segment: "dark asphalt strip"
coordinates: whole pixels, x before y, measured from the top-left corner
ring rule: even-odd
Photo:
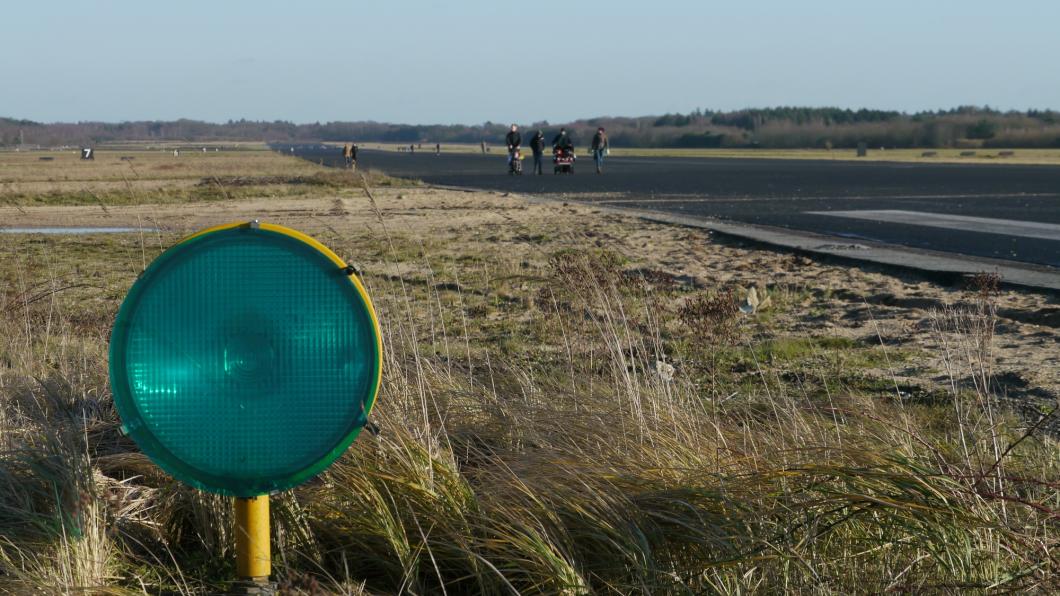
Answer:
[[[503,154],[411,153],[362,151],[358,166],[376,168],[393,175],[418,179],[436,186],[470,188],[576,201],[652,214],[660,221],[716,222],[731,233],[744,226],[750,239],[764,235],[755,230],[775,230],[765,236],[785,238],[776,246],[805,245],[791,238],[830,237],[837,246],[852,238],[874,244],[876,254],[893,248],[901,266],[966,273],[1006,267],[1027,284],[1056,289],[1060,284],[1060,241],[1046,237],[1025,237],[1019,230],[1034,223],[1060,225],[1060,167],[989,164],[900,164],[881,162],[689,158],[618,158],[606,160],[604,176],[593,175],[591,159],[579,159],[574,176],[505,176]],[[967,226],[918,225],[917,214],[937,223],[940,215],[1004,221],[992,229],[969,230]],[[852,213],[859,211],[912,212],[901,223],[870,217],[837,217],[830,212]],[[342,158],[333,151],[321,152],[318,145],[294,153],[315,162],[339,165]],[[991,233],[1005,228],[1007,234]],[[1020,268],[1031,273],[1017,275]]]

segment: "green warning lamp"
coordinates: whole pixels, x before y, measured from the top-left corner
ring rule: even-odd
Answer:
[[[216,226],[186,238],[153,261],[131,288],[118,313],[110,343],[110,375],[114,398],[126,432],[154,462],[174,477],[202,490],[239,497],[253,497],[292,488],[322,471],[341,455],[364,427],[380,386],[382,349],[379,325],[371,301],[357,276],[337,255],[310,237],[283,226],[252,222]]]

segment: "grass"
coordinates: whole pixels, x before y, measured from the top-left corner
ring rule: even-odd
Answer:
[[[407,151],[410,145],[416,145],[416,152],[435,153],[435,142],[425,143],[392,143],[358,142],[353,139],[360,149],[366,149],[386,151]],[[477,143],[444,143],[440,143],[442,153],[482,154],[481,145]],[[487,140],[487,146],[492,154],[498,153],[504,155],[506,150],[502,139]],[[324,144],[335,147],[336,151],[341,151],[343,143],[329,143]]]
[[[133,149],[117,151],[101,150],[93,161],[81,161],[78,151],[18,153],[6,153],[0,161],[0,205],[20,207],[58,205],[120,205],[206,202],[261,197],[298,197],[349,186],[360,180],[352,172],[330,169],[271,151],[247,148],[238,151],[204,152],[187,151],[174,158],[171,151]],[[370,171],[369,182],[375,186],[406,185],[410,183]],[[51,157],[52,161],[40,161],[41,155]]]
[[[932,355],[878,341],[784,331],[780,316],[746,316],[737,310],[742,288],[723,281],[705,288],[680,283],[576,230],[585,222],[500,223],[443,235],[405,229],[392,194],[363,200],[395,203],[367,227],[337,218],[311,231],[340,254],[359,262],[383,323],[386,360],[383,390],[373,417],[381,434],[364,436],[322,477],[273,499],[277,581],[290,593],[845,593],[1055,590],[1059,461],[1054,440],[1008,409],[991,389],[997,296],[990,288],[966,294],[961,305],[935,311],[928,332],[940,347]],[[0,592],[215,593],[233,576],[230,502],[183,487],[161,473],[120,432],[107,381],[106,352],[110,324],[125,292],[156,247],[133,234],[102,237],[0,237]],[[911,399],[895,377],[904,362],[931,357],[945,380],[929,399]],[[776,309],[791,313],[814,308],[802,288],[769,288]],[[311,192],[353,193],[345,178]],[[314,175],[266,168],[247,176]],[[167,246],[179,238],[163,230],[156,244]]]

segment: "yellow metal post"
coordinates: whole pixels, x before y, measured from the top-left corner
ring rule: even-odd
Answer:
[[[237,498],[235,502],[237,573],[241,580],[257,583],[266,583],[271,573],[271,555],[269,509],[269,499],[268,494],[251,498]]]

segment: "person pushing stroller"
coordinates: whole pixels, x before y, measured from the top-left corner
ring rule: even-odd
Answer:
[[[565,150],[569,150],[573,153],[573,144],[565,128],[561,128],[558,134],[553,139],[551,144],[554,152]]]
[[[521,174],[521,163],[520,159],[521,137],[516,124],[512,124],[510,130],[505,138],[508,152],[508,159],[509,173],[514,174]]]
[[[553,139],[552,143],[553,153],[554,173],[558,173],[573,174],[575,157],[573,143],[568,134],[565,128],[561,128],[559,132]]]

